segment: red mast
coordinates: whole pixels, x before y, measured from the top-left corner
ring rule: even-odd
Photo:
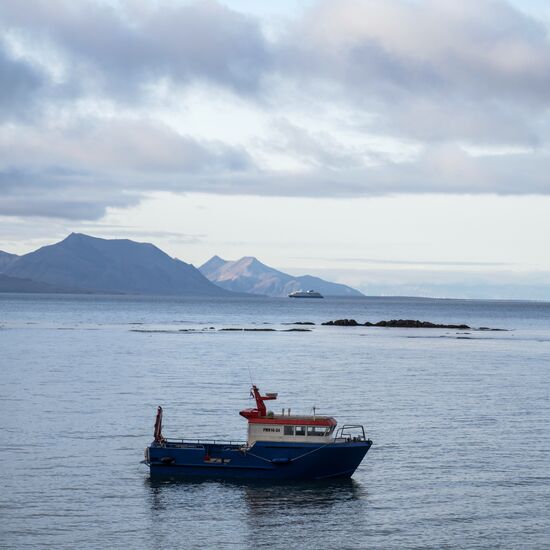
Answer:
[[[256,404],[256,408],[252,409],[247,409],[240,411],[240,415],[248,419],[253,418],[265,417],[267,414],[267,410],[264,401],[277,399],[277,393],[267,393],[263,396],[261,395],[259,390],[256,385],[253,385],[250,392],[251,396],[255,398]]]

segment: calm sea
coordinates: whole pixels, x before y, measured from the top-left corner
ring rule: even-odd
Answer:
[[[270,299],[203,300],[131,297],[0,295],[0,465],[0,547],[13,548],[436,548],[549,548],[550,542],[550,303],[366,298],[310,300]],[[164,405],[166,436],[245,439],[246,423],[237,412],[249,405],[250,375],[263,391],[279,391],[278,409],[290,406],[294,412],[310,412],[312,407],[341,421],[364,423],[374,445],[351,481],[292,486],[212,482],[152,482],[141,462],[144,447],[151,441],[156,405]],[[407,318],[510,329],[502,332],[330,327],[315,325],[310,332],[283,332],[293,320],[320,322],[345,317],[372,321]],[[218,330],[231,327],[276,328],[277,332],[235,332]]]

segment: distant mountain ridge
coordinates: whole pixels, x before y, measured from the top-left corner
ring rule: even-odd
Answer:
[[[230,294],[211,282],[197,269],[191,265],[171,257],[155,246],[148,243],[139,243],[125,239],[104,239],[76,233],[71,233],[67,238],[55,244],[43,247],[31,253],[11,259],[4,271],[4,275],[60,287],[97,292],[207,296],[222,296]]]
[[[59,242],[21,256],[0,251],[0,292],[95,292],[133,294],[205,296],[229,296],[239,293],[273,296],[286,296],[294,291],[313,289],[326,296],[363,296],[360,292],[345,285],[330,282],[309,275],[294,277],[266,265],[253,257],[244,257],[236,261],[230,261],[214,256],[198,269],[191,265],[171,257],[151,243],[140,243],[126,239],[104,239],[73,232],[67,237]]]
[[[15,254],[8,253],[0,250],[0,273],[3,273],[7,268],[18,256]]]
[[[346,285],[326,281],[317,277],[307,275],[295,277],[270,267],[264,264],[254,257],[244,257],[235,261],[228,261],[214,255],[198,269],[212,282],[227,290],[278,297],[288,296],[292,291],[313,289],[326,296],[363,296],[360,292]]]
[[[74,289],[68,289],[28,279],[12,277],[2,274],[0,274],[0,292],[5,293],[72,293],[79,292]]]

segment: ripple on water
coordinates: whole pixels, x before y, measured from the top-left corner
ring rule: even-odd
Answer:
[[[24,547],[251,548],[543,548],[550,539],[548,508],[550,498],[549,425],[550,306],[538,304],[381,299],[325,301],[318,305],[266,300],[221,301],[72,297],[40,298],[2,297],[0,429],[7,444],[0,448],[2,459],[0,505],[2,545]],[[340,421],[363,422],[375,444],[352,480],[311,485],[274,485],[219,482],[151,482],[141,461],[144,447],[149,443],[157,404],[165,406],[165,433],[183,437],[213,437],[242,440],[246,427],[236,411],[248,406],[249,366],[253,378],[265,391],[279,391],[278,408],[334,414]],[[379,329],[318,326],[323,320],[353,317],[359,319],[409,318],[515,329],[510,332],[468,335],[421,332],[414,329]],[[318,323],[306,334],[283,332],[284,324],[298,320]],[[266,325],[278,332],[220,332],[223,327],[259,327]],[[133,330],[155,330],[147,335]]]

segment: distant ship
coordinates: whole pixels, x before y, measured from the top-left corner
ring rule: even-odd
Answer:
[[[319,292],[312,290],[305,291],[299,290],[300,291],[295,291],[289,294],[288,297],[293,298],[323,298],[323,297]]]
[[[372,445],[372,441],[368,438],[362,425],[345,425],[336,430],[337,421],[332,417],[316,415],[299,415],[291,414],[291,410],[278,414],[268,411],[264,401],[277,399],[277,393],[261,395],[257,386],[253,385],[251,392],[257,407],[243,410],[238,413],[248,421],[248,437],[246,442],[229,442],[206,440],[167,439],[162,434],[162,408],[158,407],[154,433],[154,440],[145,450],[145,464],[149,465],[151,477],[198,477],[262,480],[289,480],[300,481],[351,477]]]

